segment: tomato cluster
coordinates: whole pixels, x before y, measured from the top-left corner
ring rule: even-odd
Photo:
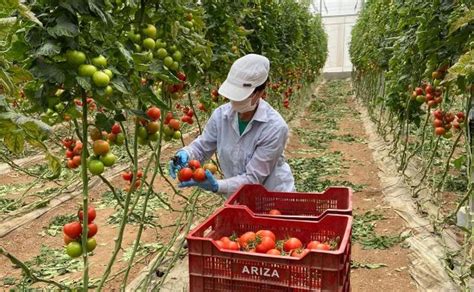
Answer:
[[[78,212],[79,221],[75,221],[64,225],[63,229],[64,237],[64,242],[66,246],[66,252],[70,257],[75,258],[80,256],[83,254],[83,250],[81,242],[81,237],[83,229],[81,222],[83,221],[83,211],[81,208]],[[93,237],[97,234],[98,226],[93,222],[96,217],[96,210],[92,207],[88,207],[88,232],[87,237],[88,237],[86,249],[87,249],[87,252],[92,252],[96,248],[97,244],[96,240]]]
[[[158,141],[160,136],[159,137],[160,124],[158,121],[161,116],[161,112],[159,108],[153,106],[147,109],[146,114],[150,121],[143,119],[140,120],[140,125],[137,130],[138,142],[141,145],[147,145],[151,141]]]
[[[133,174],[131,171],[127,171],[127,172],[122,173],[122,178],[129,183],[127,185],[124,189],[127,192],[129,192],[131,187],[131,184],[133,180]],[[141,184],[141,179],[143,176],[143,172],[140,170],[138,170],[137,173],[137,180],[136,180],[133,188],[131,189],[133,190],[137,189]]]
[[[274,232],[267,230],[260,230],[256,232],[250,231],[246,232],[239,236],[234,234],[230,236],[224,236],[213,242],[221,249],[245,251],[251,253],[261,253],[273,255],[290,256],[300,258],[312,250],[334,250],[338,248],[339,238],[332,239],[321,242],[316,240],[308,242],[309,243],[305,247],[301,240],[296,237],[288,237],[278,240]]]
[[[125,136],[119,124],[118,125],[117,123],[113,125],[111,129],[111,132],[107,134],[107,139],[109,143],[109,144],[113,145],[114,144],[120,146],[124,144],[125,140]]]
[[[433,85],[429,83],[425,83],[420,87],[416,87],[414,91],[412,93],[412,100],[416,101],[421,104],[425,103],[429,106],[427,107],[433,108],[437,107],[437,105],[441,103],[443,99],[442,96],[443,91],[441,87]],[[438,82],[436,79],[435,81],[436,85]]]
[[[465,116],[463,112],[459,112],[455,115],[454,113],[450,112],[446,112],[438,109],[433,112],[433,116],[434,118],[433,122],[433,126],[435,130],[435,134],[438,136],[443,136],[446,138],[452,137],[452,133],[450,131],[451,128],[458,130],[462,127],[461,126],[465,121]]]
[[[115,164],[117,159],[115,155],[110,151],[110,144],[99,136],[95,137],[92,137],[93,141],[93,145],[92,145],[94,156],[91,157],[88,162],[88,168],[92,175],[99,175],[103,173],[105,167],[110,167]]]
[[[75,140],[71,138],[65,138],[62,142],[63,146],[67,149],[65,155],[67,159],[67,160],[66,164],[68,168],[73,169],[78,168],[81,164],[81,156],[83,145],[81,141],[79,140]]]
[[[206,172],[204,171],[209,170],[213,175],[217,170],[217,166],[216,166],[212,163],[207,163],[202,166],[204,167],[201,167],[200,161],[196,160],[191,160],[188,162],[188,166],[183,168],[179,170],[178,175],[178,180],[181,182],[189,181],[189,180],[193,179],[196,181],[201,182],[206,180]]]
[[[183,97],[183,93],[182,92],[186,84],[185,82],[187,78],[184,72],[178,72],[176,75],[177,77],[181,82],[174,84],[168,86],[168,90],[172,95],[170,96],[174,99],[180,99]]]
[[[107,60],[104,56],[100,55],[95,57],[91,59],[92,64],[86,64],[87,57],[85,53],[75,50],[68,50],[66,53],[66,59],[68,64],[73,67],[77,68],[77,72],[79,76],[87,78],[91,78],[93,84],[97,87],[101,89],[98,93],[107,96],[111,96],[113,92],[113,88],[109,85],[110,81],[113,77],[113,73],[110,69],[104,68],[107,67]],[[103,70],[99,70],[99,68]]]
[[[175,140],[181,139],[181,133],[180,129],[181,127],[181,123],[179,120],[175,119],[173,114],[172,112],[168,112],[165,118],[164,122],[163,131],[164,137],[163,137],[165,141],[169,141],[172,139],[177,139]]]
[[[184,123],[189,123],[187,124],[192,125],[194,122],[193,118],[194,114],[194,113],[193,109],[191,109],[187,106],[183,107],[182,107],[182,111],[184,115],[181,117],[181,121]],[[181,107],[181,106],[179,107],[180,109]]]

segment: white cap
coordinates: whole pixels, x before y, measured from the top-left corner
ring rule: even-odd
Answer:
[[[226,79],[219,89],[218,93],[232,101],[242,101],[249,97],[256,87],[260,86],[267,80],[270,66],[270,61],[265,56],[254,54],[248,54],[236,60],[231,67]]]

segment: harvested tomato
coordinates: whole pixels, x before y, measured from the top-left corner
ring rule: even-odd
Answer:
[[[253,232],[247,232],[242,235],[241,235],[239,239],[239,243],[242,248],[247,248],[248,245],[252,243],[256,240],[256,234]]]
[[[269,237],[273,239],[274,241],[276,240],[276,236],[275,235],[272,231],[268,230],[260,230],[256,232],[257,237],[263,238],[265,237]]]
[[[196,169],[201,167],[201,165],[199,161],[197,160],[190,160],[188,163],[188,167],[190,167],[192,169]]]
[[[275,255],[281,255],[281,252],[277,249],[271,249],[267,251],[266,254]]]
[[[178,173],[178,179],[180,182],[189,181],[193,176],[193,172],[191,168],[185,167],[187,168],[182,168]]]
[[[302,248],[303,244],[302,243],[298,238],[292,237],[290,238],[284,242],[283,249],[287,252],[291,251],[292,250]]]
[[[311,242],[307,244],[307,248],[311,250],[318,248],[316,247],[321,243],[318,241],[311,241]]]
[[[80,223],[81,222],[74,221],[76,222],[72,222],[65,225],[64,226],[63,230],[66,235],[71,238],[74,239],[78,238],[81,235],[82,231],[82,227]]]
[[[194,171],[193,175],[193,179],[196,181],[201,182],[206,180],[206,173],[204,169],[202,168],[198,168]]]
[[[300,249],[295,249],[289,254],[293,257],[301,258],[306,255],[309,251],[309,249],[304,249],[298,248]]]
[[[225,249],[225,244],[220,240],[215,240],[214,242],[218,247],[223,249],[224,247]]]
[[[256,247],[256,251],[260,253],[266,253],[267,251],[275,248],[275,242],[273,238],[269,237],[263,237],[260,242]]]
[[[324,243],[321,243],[317,245],[316,248],[318,250],[330,250],[330,246],[329,245]]]
[[[221,237],[220,241],[221,241],[226,244],[229,242],[233,241],[232,240],[231,241],[229,237]]]
[[[239,250],[240,248],[239,244],[237,242],[231,241],[225,244],[225,248],[231,250]]]
[[[273,209],[269,211],[269,214],[272,215],[282,215],[280,211],[276,209]]]

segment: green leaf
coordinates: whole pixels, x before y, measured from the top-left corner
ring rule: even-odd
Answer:
[[[466,163],[467,158],[466,155],[463,155],[457,158],[458,159],[453,160],[453,164],[456,169],[459,170],[460,170],[462,166]]]
[[[74,37],[78,35],[79,31],[78,27],[69,19],[66,16],[62,15],[56,19],[56,26],[47,28],[47,30],[48,34],[52,36],[57,38],[58,37],[64,36],[69,37]]]
[[[52,174],[51,176],[48,176],[48,179],[55,179],[59,177],[61,173],[61,160],[57,157],[53,155],[49,152],[46,153],[46,158],[48,162],[48,167]]]
[[[36,55],[41,56],[53,56],[58,55],[61,49],[59,46],[53,43],[48,41],[49,42],[44,43],[42,46],[37,49],[36,54]]]
[[[450,35],[461,28],[466,26],[470,23],[474,21],[474,9],[468,9],[465,11],[465,15],[462,16],[452,23],[449,29],[449,35]]]
[[[457,78],[460,76],[463,76],[474,75],[474,50],[470,50],[460,57],[456,64],[455,64],[450,68],[448,70],[449,73],[443,82],[444,83],[448,82]]]
[[[22,4],[19,4],[18,8],[20,13],[24,18],[28,19],[33,22],[37,24],[42,27],[43,27],[43,24],[36,18],[35,14],[30,11],[28,7]]]
[[[13,82],[18,84],[19,83],[26,82],[32,80],[33,78],[32,74],[27,70],[17,66],[12,66],[9,70],[12,74],[12,78]]]
[[[92,89],[91,81],[89,77],[76,76],[76,80],[81,87],[86,90],[89,91]]]
[[[115,44],[119,50],[122,55],[125,59],[128,65],[131,66],[133,65],[133,59],[131,53],[124,47],[122,43],[118,42],[115,42]]]
[[[99,129],[103,129],[109,132],[110,132],[111,129],[114,123],[115,123],[113,119],[109,119],[105,114],[101,113],[97,113],[95,117],[95,124]]]
[[[32,67],[31,71],[35,76],[43,78],[53,83],[64,83],[66,77],[64,72],[63,71],[57,64],[53,63],[52,64],[43,62],[42,61],[38,61],[36,66]]]
[[[4,138],[4,143],[8,150],[13,153],[16,154],[21,154],[24,150],[24,145],[25,139],[24,135],[21,130],[11,131],[8,136],[7,134]]]
[[[113,78],[112,82],[111,82],[114,88],[118,90],[120,92],[124,94],[129,94],[130,92],[128,88],[128,84],[124,78],[116,76],[118,77]]]
[[[387,265],[382,263],[361,263],[353,261],[351,261],[351,269],[365,268],[366,269],[377,269],[383,267],[387,267]]]

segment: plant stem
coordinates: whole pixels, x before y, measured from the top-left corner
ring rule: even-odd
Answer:
[[[83,287],[84,291],[88,291],[88,286],[89,278],[88,273],[89,269],[88,262],[87,244],[88,236],[88,186],[87,159],[88,154],[87,151],[87,130],[88,126],[87,121],[88,115],[87,96],[84,91],[82,94],[83,111],[82,112],[82,135],[83,147],[81,155],[81,169],[83,188],[83,208],[84,212],[82,225],[83,225],[82,237],[83,257],[84,268],[83,275]],[[75,124],[77,125],[77,121]]]

